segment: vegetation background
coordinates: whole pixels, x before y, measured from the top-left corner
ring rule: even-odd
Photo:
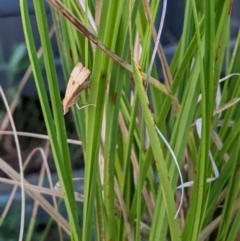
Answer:
[[[240,126],[238,109],[239,103],[239,32],[232,50],[230,43],[230,22],[233,0],[200,1],[190,0],[185,1],[184,22],[181,37],[170,64],[168,63],[158,38],[161,34],[161,29],[155,29],[154,24],[161,1],[146,1],[87,1],[83,4],[73,1],[46,0],[51,5],[55,32],[64,75],[66,80],[77,62],[81,62],[91,70],[90,87],[80,95],[79,104],[85,103],[96,104],[96,108],[88,107],[79,111],[75,106],[71,108],[76,132],[81,144],[84,160],[84,193],[75,192],[73,176],[65,120],[62,111],[60,91],[50,39],[53,29],[47,25],[43,1],[33,0],[37,23],[41,44],[41,50],[38,54],[34,42],[26,0],[20,0],[21,14],[28,54],[40,102],[42,113],[47,131],[52,154],[60,183],[54,190],[51,182],[49,190],[41,187],[41,179],[36,187],[23,182],[23,167],[19,153],[20,174],[15,171],[1,157],[0,162],[1,169],[12,179],[12,184],[22,186],[22,207],[19,240],[33,240],[34,217],[39,205],[50,215],[50,219],[39,240],[47,238],[49,229],[52,224],[57,224],[59,232],[58,240],[153,240],[239,240],[239,136]],[[29,227],[24,233],[25,191],[35,200],[35,207]],[[46,173],[50,181],[51,175],[45,161],[41,169],[41,177]],[[63,199],[68,219],[59,208]],[[164,13],[167,7],[167,1],[163,1],[162,23],[164,23]],[[156,65],[154,49],[162,64]],[[52,201],[47,200],[41,193],[52,195]],[[159,80],[158,68],[162,69],[163,79]],[[46,73],[49,95],[43,79]],[[83,214],[81,210],[78,201],[83,201]],[[38,152],[45,158],[41,148]],[[48,154],[48,145],[44,150]],[[40,70],[43,64],[44,73]],[[0,179],[6,183],[8,179]],[[17,144],[17,132],[15,138]]]

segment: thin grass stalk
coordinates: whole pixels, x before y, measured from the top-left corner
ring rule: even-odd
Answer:
[[[89,162],[89,164],[86,169],[86,173],[88,182],[86,182],[85,189],[88,189],[93,174],[90,166],[97,162],[97,152],[99,144],[100,138],[100,132],[102,124],[103,108],[105,100],[105,92],[107,84],[109,69],[109,60],[102,52],[97,49],[95,55],[95,60],[93,64],[93,69],[92,86],[89,99],[91,103],[97,103],[97,110],[89,110],[87,130],[88,134],[87,139],[87,144],[86,157]],[[105,29],[105,25],[114,26],[111,24],[120,22],[117,17],[116,22],[113,16],[118,16],[116,11],[118,6],[114,3],[109,4],[104,2],[102,6],[102,10],[105,14],[101,16],[103,16],[100,21],[99,28],[99,39],[101,39],[105,45],[113,48],[115,44],[114,41],[112,43],[112,34],[115,40],[115,35],[113,31],[114,27]],[[108,197],[106,188],[108,188],[111,186],[105,185],[104,199],[106,203],[107,212],[107,216],[108,220],[105,220],[105,225],[110,222],[114,220],[112,215],[113,207],[113,202],[110,200],[108,205],[107,199],[110,197],[112,201],[114,191]],[[109,226],[105,226],[107,233],[107,237],[109,238],[114,236],[114,225]],[[90,216],[87,215],[89,207],[85,205],[84,213],[84,217],[88,226],[90,223]],[[90,233],[84,233],[83,236],[87,241]],[[88,203],[89,196],[88,192],[84,203]],[[99,86],[98,81],[101,80],[101,84]],[[104,168],[108,168],[108,164],[106,164]],[[113,172],[110,168],[108,171]],[[92,185],[96,185],[94,182]]]
[[[114,63],[111,68],[113,72],[110,80],[108,92],[108,98],[106,102],[106,127],[104,149],[104,201],[108,220],[107,221],[108,225],[110,229],[106,239],[110,239],[114,237],[115,230],[114,203],[115,196],[114,193],[114,169],[115,165],[114,161],[116,153],[116,146],[117,142],[118,128],[115,127],[118,122],[118,115],[120,104],[120,98],[122,90],[123,83],[121,79],[121,75],[125,72],[120,67]],[[111,16],[109,16],[109,21],[110,19],[114,20],[113,24],[116,29],[112,34],[111,38],[112,42],[111,45],[114,46],[118,33],[117,28],[118,30],[121,19],[121,13],[124,6],[122,3],[115,7],[117,8],[111,10]],[[118,47],[123,46],[124,42],[123,42],[117,41]],[[122,36],[122,41],[126,39]]]
[[[203,59],[206,50],[202,48],[204,42],[201,38],[199,27],[198,15],[197,13],[196,6],[194,1],[192,1],[192,7],[197,38],[198,50],[198,56],[200,59],[200,77],[201,89],[203,97],[201,107],[202,105],[202,126],[200,154],[198,160],[196,168],[197,172],[195,176],[194,181],[192,204],[189,211],[191,213],[192,211],[195,218],[193,223],[191,219],[189,214],[186,221],[190,230],[187,232],[183,233],[183,237],[192,240],[197,240],[201,228],[202,222],[202,212],[204,212],[204,201],[206,194],[206,181],[205,181],[207,177],[206,172],[206,163],[208,159],[209,148],[210,140],[210,136],[207,134],[210,130],[211,106],[209,110],[206,101],[208,97],[208,93],[209,89],[207,83],[207,77],[204,71],[204,66],[207,72],[210,72],[208,68],[203,64],[205,63]],[[209,25],[209,16],[205,16],[205,28],[207,23]],[[212,81],[212,79],[208,79],[208,81]],[[207,5],[206,8],[210,8]],[[208,67],[211,69],[211,66]]]
[[[60,94],[55,91],[59,90],[58,85],[52,81],[56,80],[54,73],[55,67],[51,70],[48,67],[53,66],[53,61],[50,61],[49,66],[45,66],[48,68],[47,72],[49,76],[50,91],[52,92],[52,102],[54,106],[55,104],[54,114],[58,121],[59,126],[56,132],[56,130],[53,121],[48,100],[39,65],[34,44],[33,35],[32,37],[29,16],[27,6],[25,1],[20,1],[20,6],[24,30],[30,61],[32,65],[34,77],[39,96],[40,101],[47,129],[50,139],[51,146],[53,151],[54,158],[57,169],[62,187],[65,194],[65,201],[68,212],[69,218],[71,224],[71,228],[72,234],[71,236],[73,240],[77,240],[80,235],[80,231],[77,223],[76,209],[73,192],[73,188],[70,171],[66,172],[66,170],[70,170],[69,162],[70,162],[67,143],[66,140],[66,134],[65,129],[63,125],[63,120],[61,107],[59,106],[60,100]],[[46,27],[46,22],[42,27],[40,34],[45,35],[42,40],[44,45],[43,48],[43,54],[47,60],[47,56],[52,54],[51,49],[48,44],[43,42],[48,40],[47,28]],[[42,3],[34,1],[34,4],[39,7],[36,12],[39,19],[43,20],[39,22],[44,24],[43,10]],[[53,79],[50,79],[50,76],[53,76]]]
[[[234,205],[237,199],[237,197],[239,190],[240,185],[240,181],[239,176],[240,178],[239,171],[240,171],[237,163],[239,156],[240,141],[237,141],[236,145],[233,148],[231,154],[230,152],[232,166],[231,168],[229,180],[228,187],[226,198],[224,202],[224,206],[223,208],[221,222],[219,226],[219,231],[217,236],[217,240],[223,241],[227,239],[228,233],[231,228],[232,220],[232,216],[234,212]]]
[[[164,159],[158,137],[154,126],[154,122],[148,107],[149,105],[148,101],[143,88],[142,81],[141,73],[133,61],[134,67],[134,75],[137,81],[135,81],[139,97],[143,112],[144,119],[149,133],[150,141],[153,150],[153,154],[156,161],[156,164],[159,175],[161,178],[161,189],[164,199],[164,203],[169,224],[171,236],[174,240],[179,240],[180,235],[180,231],[176,221],[174,218],[175,214],[174,213],[175,206],[173,202],[173,193],[170,182],[168,178],[168,172],[163,162]],[[158,205],[160,204],[155,204]]]

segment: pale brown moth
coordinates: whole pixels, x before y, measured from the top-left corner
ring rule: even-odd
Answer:
[[[82,107],[80,108],[77,103],[77,100],[80,93],[83,90],[88,86],[89,82],[90,81],[86,81],[86,80],[90,74],[90,70],[82,65],[83,64],[79,62],[74,68],[71,73],[70,78],[67,85],[65,96],[62,102],[64,115],[68,112],[69,108],[75,104],[76,104],[79,109],[84,108]]]

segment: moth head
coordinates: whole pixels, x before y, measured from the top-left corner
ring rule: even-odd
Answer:
[[[67,103],[64,102],[66,102],[65,99],[64,99],[62,103],[63,105],[63,110],[64,116],[69,110],[69,105],[68,107]]]
[[[63,111],[64,115],[69,111],[69,108],[64,106],[63,107]]]

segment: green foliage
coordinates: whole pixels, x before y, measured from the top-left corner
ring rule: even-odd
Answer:
[[[26,68],[27,64],[29,64],[27,60],[26,59],[26,46],[23,42],[18,44],[14,45],[11,50],[11,54],[8,61],[5,60],[3,54],[3,47],[1,43],[0,46],[0,64],[1,66],[0,71],[6,75],[6,78],[8,82],[8,87],[5,92],[6,95],[8,100],[12,101],[16,92],[17,88],[15,78],[17,74],[21,71]]]
[[[239,138],[240,126],[238,104],[231,106],[230,101],[239,96],[240,92],[237,76],[230,78],[223,83],[220,104],[229,107],[222,113],[214,116],[214,111],[220,107],[215,103],[220,76],[223,69],[225,51],[229,53],[229,60],[226,64],[227,74],[239,72],[239,65],[235,61],[240,58],[238,36],[233,54],[228,48],[229,32],[232,1],[202,1],[186,0],[183,31],[170,67],[160,46],[158,50],[164,75],[164,85],[158,82],[156,70],[160,66],[155,66],[150,81],[150,91],[147,96],[145,87],[146,73],[152,53],[151,42],[155,37],[153,25],[160,2],[156,0],[151,1],[151,5],[144,1],[85,1],[85,7],[89,12],[89,16],[77,2],[64,0],[62,4],[55,0],[47,0],[54,8],[52,12],[64,73],[67,80],[71,71],[77,62],[81,62],[91,70],[90,89],[80,95],[81,103],[96,104],[96,108],[89,107],[79,111],[72,107],[75,124],[79,138],[83,143],[85,163],[84,198],[83,227],[79,228],[72,182],[70,160],[59,89],[42,1],[34,0],[36,15],[51,98],[51,109],[48,102],[32,36],[29,17],[25,0],[21,0],[21,11],[27,47],[42,108],[61,185],[63,189],[68,215],[72,240],[114,240],[234,240],[239,229],[238,193],[239,187]],[[185,203],[176,220],[174,218],[179,201],[177,186],[179,175],[172,157],[156,131],[156,125],[168,140],[180,165],[184,165],[184,181],[194,181],[194,185],[185,191]],[[211,151],[221,176],[212,183],[206,181],[213,173],[209,155]],[[202,127],[201,138],[197,135],[195,121],[202,118]],[[153,101],[150,109],[149,97]],[[91,31],[92,36],[85,28]],[[97,23],[93,22],[94,16]],[[218,208],[221,203],[223,208]]]

